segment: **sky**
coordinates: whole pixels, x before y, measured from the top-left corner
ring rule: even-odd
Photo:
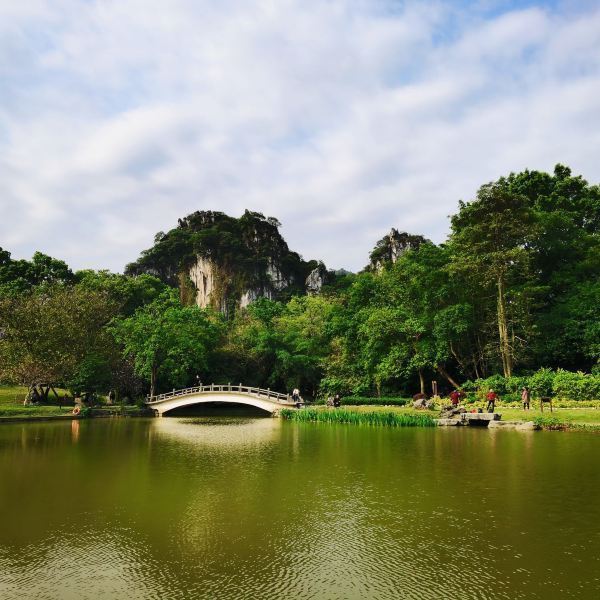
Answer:
[[[393,227],[442,242],[459,201],[472,199],[480,185],[524,168],[551,171],[558,161],[593,183],[600,183],[600,0],[537,2],[490,0],[469,1],[331,0],[0,0],[0,245],[16,258],[30,258],[36,249],[66,261],[74,269],[90,268],[120,271],[153,243],[154,234],[176,227],[177,219],[197,210],[218,210],[238,217],[246,208],[279,218],[287,244],[308,259],[323,259],[329,268],[361,269],[376,242]]]

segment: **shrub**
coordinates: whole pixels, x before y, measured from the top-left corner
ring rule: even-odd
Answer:
[[[532,419],[535,425],[544,429],[555,430],[565,429],[567,426],[566,424],[561,422],[557,417],[551,417],[539,416]]]
[[[558,370],[554,376],[552,392],[558,397],[579,400],[592,400],[600,398],[600,376],[579,372],[575,373],[562,370]]]
[[[541,368],[528,378],[528,382],[527,383],[530,388],[532,395],[537,396],[548,396],[552,394],[554,378],[555,378],[555,374],[551,369],[545,368]]]
[[[531,389],[532,397],[553,396],[560,400],[591,401],[600,399],[600,375],[561,370],[553,371],[547,368],[542,368],[531,375],[506,378],[500,375],[496,375],[483,379],[465,382],[462,387],[467,393],[466,402],[482,401],[489,390],[494,389],[505,403],[518,403],[522,400],[520,393],[523,386],[527,386]]]

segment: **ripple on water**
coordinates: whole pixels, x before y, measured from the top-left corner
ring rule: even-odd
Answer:
[[[5,442],[0,459],[0,482],[20,492],[11,497],[0,489],[0,510],[23,519],[23,528],[0,529],[0,598],[50,599],[308,598],[415,598],[598,598],[599,534],[581,526],[598,521],[597,503],[583,500],[598,497],[597,469],[600,461],[587,444],[578,447],[574,436],[539,437],[535,443],[507,432],[492,439],[483,432],[451,433],[379,430],[375,428],[297,426],[272,419],[223,421],[159,419],[148,421],[82,425],[76,447],[71,444],[71,432],[53,428],[52,444],[44,447],[44,428],[39,429],[34,449]],[[26,528],[27,520],[44,513],[44,528]],[[548,479],[548,473],[559,473],[560,485]],[[576,444],[561,454],[561,444]],[[502,460],[512,452],[519,460]],[[535,510],[543,498],[545,511]],[[35,467],[41,459],[45,469]]]

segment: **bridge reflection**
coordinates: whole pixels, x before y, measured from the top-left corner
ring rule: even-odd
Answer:
[[[281,421],[277,419],[263,418],[216,418],[204,417],[188,418],[158,419],[153,421],[152,434],[167,439],[192,445],[198,448],[205,447],[213,447],[221,450],[225,448],[258,447],[273,443],[278,437],[281,426]]]

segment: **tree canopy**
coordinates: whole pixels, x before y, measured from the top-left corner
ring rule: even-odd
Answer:
[[[189,255],[218,253],[223,265],[239,263],[251,278],[261,275],[275,246],[288,273],[301,277],[314,266],[290,251],[278,232],[279,222],[248,210],[239,220],[212,212],[193,213],[170,232],[157,234],[156,245],[123,275],[100,271],[71,271],[65,263],[38,252],[29,260],[13,260],[9,252],[0,248],[0,380],[24,382],[45,381],[81,389],[116,389],[129,395],[191,384],[198,375],[204,381],[245,383],[282,390],[299,387],[309,395],[334,392],[372,394],[424,392],[433,378],[448,386],[495,375],[519,376],[552,369],[589,372],[600,369],[600,188],[571,173],[566,166],[557,165],[552,174],[526,170],[483,185],[472,199],[459,202],[447,241],[437,245],[418,235],[394,231],[377,242],[368,267],[362,273],[330,272],[319,293],[309,295],[299,287],[253,301],[245,309],[223,313],[199,308],[179,293],[176,274]],[[219,285],[236,288],[237,282],[225,268]]]

